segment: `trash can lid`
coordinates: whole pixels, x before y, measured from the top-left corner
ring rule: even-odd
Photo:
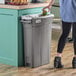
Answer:
[[[31,14],[33,15],[29,15],[21,16],[22,21],[23,20],[27,20],[26,21],[38,18],[45,18],[50,17],[54,17],[54,14],[49,14],[45,16],[41,16],[40,14]]]
[[[21,16],[22,21],[23,20],[32,20],[30,19],[39,17],[39,14],[31,14],[33,15],[29,15]]]
[[[21,19],[24,20],[31,20],[32,18],[28,15],[29,16],[25,15],[27,16],[22,16]]]

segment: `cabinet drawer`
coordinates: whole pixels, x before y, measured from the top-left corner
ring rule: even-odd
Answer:
[[[18,16],[18,12],[17,14],[18,11],[16,10],[6,9],[2,9],[1,7],[0,11],[0,15],[7,15],[14,16]]]
[[[19,16],[31,14],[35,14],[43,12],[42,11],[42,7],[38,8],[33,8],[29,9],[19,10]]]

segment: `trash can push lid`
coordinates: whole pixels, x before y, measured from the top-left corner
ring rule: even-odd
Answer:
[[[55,15],[51,14],[44,16],[39,15],[41,14],[31,14],[33,15],[29,15],[21,16],[21,19],[26,21],[29,20],[35,19],[38,18],[44,18],[51,17],[55,17],[53,16]]]
[[[29,15],[21,16],[22,21],[23,20],[27,20],[25,21],[30,20],[32,20],[30,19],[39,17],[39,14],[32,14],[34,15]]]

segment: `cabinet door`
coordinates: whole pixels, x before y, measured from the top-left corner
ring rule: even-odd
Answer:
[[[2,9],[2,12],[0,9],[0,63],[6,64],[13,65],[17,66],[17,61],[18,63],[17,58],[18,60],[17,56],[18,58],[17,51],[18,49],[17,42],[18,44],[17,40],[18,42],[17,38],[18,40],[17,35],[17,22],[18,22],[16,17],[13,12],[14,11],[10,11],[7,12],[6,10],[5,13]],[[7,13],[9,12],[10,12],[11,13]]]

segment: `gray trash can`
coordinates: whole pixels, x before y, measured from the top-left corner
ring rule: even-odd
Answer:
[[[50,60],[50,50],[51,36],[51,31],[52,21],[53,15],[41,16],[40,16],[36,14],[34,15],[30,15],[22,16],[21,19],[22,19],[21,22],[23,23],[24,35],[24,46],[25,60],[25,65],[29,67],[36,67],[46,64],[48,64]]]

